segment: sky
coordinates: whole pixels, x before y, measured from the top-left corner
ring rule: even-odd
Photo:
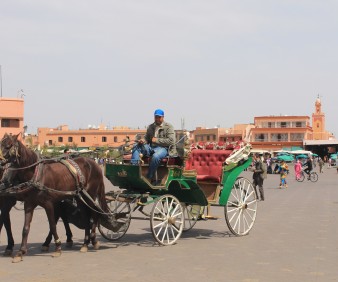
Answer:
[[[269,0],[214,1],[198,0],[119,0],[60,0],[56,1],[34,0],[2,0],[0,12],[0,59],[3,97],[23,97],[25,101],[24,123],[28,128],[28,133],[36,134],[37,127],[54,127],[67,124],[71,130],[104,124],[110,128],[117,126],[128,126],[132,128],[144,128],[153,121],[153,111],[158,108],[165,110],[165,120],[173,124],[175,128],[192,130],[199,126],[210,128],[217,126],[228,128],[240,123],[254,123],[254,116],[277,115],[302,115],[311,116],[315,109],[315,100],[319,94],[322,101],[322,110],[326,116],[326,129],[338,136],[337,108],[338,98],[338,1],[324,0],[273,1]]]

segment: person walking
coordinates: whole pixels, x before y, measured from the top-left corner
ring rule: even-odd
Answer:
[[[259,153],[255,153],[254,155],[253,164],[253,184],[257,198],[258,199],[259,198],[258,195],[257,188],[256,188],[258,185],[260,197],[261,202],[265,200],[263,187],[264,177],[264,171],[263,164],[260,157]]]
[[[281,189],[283,187],[288,188],[287,182],[286,179],[287,175],[289,171],[289,170],[288,166],[284,160],[281,162],[280,169],[280,184],[279,188]]]
[[[300,178],[302,167],[300,160],[297,160],[297,161],[294,166],[295,174],[296,181],[297,180]]]
[[[323,173],[323,170],[324,162],[322,158],[319,158],[318,165],[319,163],[319,172],[322,173]]]

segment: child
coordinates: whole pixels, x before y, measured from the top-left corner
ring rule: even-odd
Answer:
[[[286,161],[282,161],[280,167],[280,184],[279,188],[281,189],[283,187],[288,188],[286,180],[286,175],[287,177],[288,171],[289,171],[288,166],[285,162]]]

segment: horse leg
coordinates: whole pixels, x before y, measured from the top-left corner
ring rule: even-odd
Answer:
[[[55,257],[57,257],[61,255],[61,242],[57,233],[56,224],[56,219],[54,211],[54,206],[52,203],[48,203],[44,206],[46,214],[48,218],[50,231],[52,234],[54,238],[55,244],[55,251],[52,256]],[[57,215],[58,217],[60,216],[58,215]]]
[[[88,246],[90,242],[90,214],[87,209],[88,208],[84,208],[84,211],[86,219],[85,235],[84,242],[83,246],[81,247],[80,252],[84,253],[88,251]]]
[[[3,219],[3,223],[7,233],[7,237],[8,243],[4,253],[4,256],[8,256],[12,255],[14,244],[14,240],[11,227],[10,214],[10,208],[8,209],[3,209],[1,215],[1,216]]]
[[[49,246],[51,242],[52,238],[53,235],[51,231],[50,230],[46,238],[44,243],[42,244],[41,251],[46,252],[50,251],[49,250]]]
[[[71,231],[69,223],[67,217],[61,216],[61,218],[62,218],[66,233],[67,240],[66,243],[66,247],[68,248],[72,248],[73,244],[73,240],[72,239],[73,235]]]
[[[37,206],[36,204],[28,205],[26,201],[25,204],[24,211],[25,213],[24,224],[22,232],[22,241],[20,249],[14,257],[12,262],[14,263],[22,261],[23,257],[27,252],[27,246],[28,236],[30,228],[30,226],[33,216],[35,207]]]
[[[100,246],[99,241],[97,241],[96,234],[96,229],[98,221],[98,217],[97,214],[92,214],[93,220],[91,231],[90,238],[92,244],[95,250],[98,250]]]

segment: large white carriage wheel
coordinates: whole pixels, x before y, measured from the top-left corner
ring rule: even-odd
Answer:
[[[131,219],[131,208],[129,202],[109,201],[107,204],[110,210],[112,218],[116,223],[118,227],[117,230],[112,230],[105,227],[101,224],[99,224],[98,228],[101,235],[106,239],[110,241],[114,241],[119,239],[124,236],[124,235],[127,231],[130,225]]]
[[[184,225],[183,232],[185,232],[193,228],[198,220],[204,212],[204,207],[203,207],[199,205],[191,205],[182,203],[184,214]]]
[[[183,208],[178,199],[171,195],[165,194],[167,195],[160,196],[155,202],[151,212],[150,221],[152,233],[155,239],[159,244],[164,245],[171,245],[175,243],[180,237],[182,233],[184,225],[184,215]]]
[[[239,236],[247,235],[252,228],[254,224],[256,218],[257,208],[257,198],[255,190],[252,184],[248,179],[239,176],[236,180],[233,186],[226,205],[225,206],[225,218],[227,225],[229,229],[234,235]]]

